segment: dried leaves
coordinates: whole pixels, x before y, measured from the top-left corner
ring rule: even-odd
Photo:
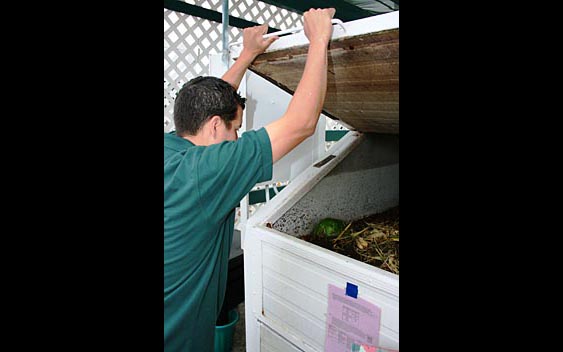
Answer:
[[[399,207],[397,206],[382,213],[376,214],[348,223],[344,230],[334,239],[321,242],[313,236],[305,236],[301,238],[326,248],[359,260],[396,274],[399,275]]]

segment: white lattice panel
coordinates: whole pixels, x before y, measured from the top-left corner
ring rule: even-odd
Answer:
[[[173,103],[177,93],[184,83],[197,76],[208,74],[209,54],[221,52],[222,28],[220,24],[193,16],[164,9],[164,131],[168,133],[173,127]],[[234,41],[242,39],[242,30],[235,27],[229,27],[229,40]]]
[[[270,27],[282,30],[302,25],[302,16],[296,13],[260,1],[252,0],[229,0],[229,15],[240,18],[260,24],[267,23]],[[222,0],[187,0],[184,2],[222,13]]]
[[[271,27],[283,30],[302,25],[302,16],[296,13],[271,5],[265,3],[260,1],[248,0],[231,0],[230,3],[232,3],[231,15],[261,24],[267,23]]]
[[[173,105],[177,93],[184,83],[198,75],[208,75],[209,55],[220,53],[222,49],[222,24],[197,17],[170,10],[164,8],[164,131],[167,132],[173,129]],[[260,24],[267,23],[270,27],[282,30],[302,25],[302,16],[298,14],[256,0],[229,0],[229,14],[250,21]],[[186,0],[185,2],[222,13],[222,0]],[[236,42],[242,40],[242,29],[230,26],[229,31],[229,42]]]

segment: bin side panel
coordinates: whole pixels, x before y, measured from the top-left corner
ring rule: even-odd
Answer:
[[[275,332],[263,324],[260,324],[260,333],[261,337],[260,346],[260,352],[304,352],[300,349],[291,344],[291,343]]]
[[[364,267],[361,271],[354,269],[354,263],[349,263],[345,257],[320,249],[298,250],[297,248],[281,244],[277,246],[269,242],[262,242],[263,298],[262,319],[269,322],[297,345],[307,350],[307,346],[316,351],[323,351],[326,334],[326,318],[328,306],[328,285],[332,284],[339,287],[345,287],[347,282],[355,283],[359,288],[359,296],[381,308],[380,346],[390,348],[398,348],[399,323],[398,298],[398,276],[391,286],[387,274],[383,275],[379,269],[368,270]],[[327,267],[326,262],[332,263]],[[360,275],[363,281],[359,281]]]

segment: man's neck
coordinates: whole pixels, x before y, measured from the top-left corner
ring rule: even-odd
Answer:
[[[199,135],[193,135],[183,136],[181,137],[189,141],[195,145],[198,146],[207,146],[208,144],[206,140],[202,136],[198,134]]]

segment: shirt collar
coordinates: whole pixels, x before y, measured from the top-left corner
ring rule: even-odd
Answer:
[[[175,131],[173,131],[168,133],[164,133],[164,146],[167,148],[174,150],[178,152],[185,150],[190,147],[195,145],[187,139],[180,137],[176,135]]]

